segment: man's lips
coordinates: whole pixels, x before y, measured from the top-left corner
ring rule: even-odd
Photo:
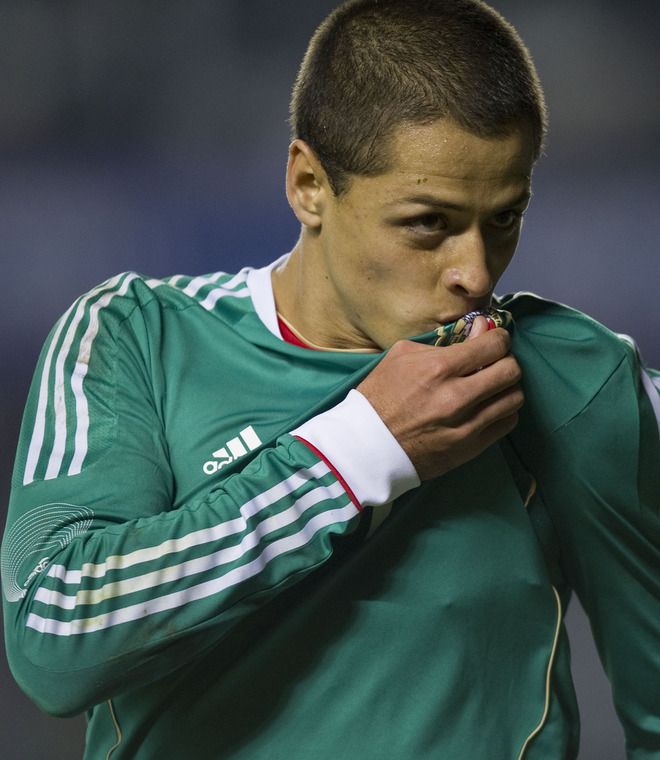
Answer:
[[[488,321],[488,330],[494,329],[499,326],[507,328],[511,323],[511,314],[504,310],[499,310],[488,306],[487,308],[471,311],[452,321],[443,325],[442,324],[435,330],[439,338],[434,345],[448,345],[466,340],[469,335],[475,319],[482,315]]]
[[[443,325],[449,325],[469,315],[475,315],[474,317],[470,316],[470,321],[480,315],[488,317],[491,306],[484,305],[484,306],[469,310],[465,312],[461,312],[450,316],[445,316],[438,320],[438,324]]]

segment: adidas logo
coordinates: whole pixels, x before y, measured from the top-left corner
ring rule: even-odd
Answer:
[[[206,475],[212,475],[225,466],[251,451],[257,449],[262,443],[252,426],[249,426],[239,432],[238,436],[228,441],[225,446],[212,453],[213,459],[204,463],[203,470]]]

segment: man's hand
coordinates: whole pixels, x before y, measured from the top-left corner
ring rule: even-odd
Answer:
[[[510,337],[504,329],[488,330],[485,320],[480,317],[473,326],[471,335],[465,342],[441,348],[427,346],[409,341],[396,342],[380,363],[357,388],[369,401],[410,458],[422,481],[436,477],[472,459],[515,428],[524,399],[519,384],[521,371],[514,357],[509,354]]]

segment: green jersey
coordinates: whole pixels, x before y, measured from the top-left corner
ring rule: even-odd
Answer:
[[[563,617],[571,591],[576,590],[590,618],[634,760],[660,758],[660,398],[658,374],[643,368],[632,345],[576,311],[524,294],[502,301],[514,316],[513,349],[523,369],[526,403],[516,432],[472,461],[434,481],[420,483],[411,462],[356,386],[383,355],[309,350],[281,340],[268,268],[190,278],[148,279],[129,273],[113,278],[76,301],[57,323],[44,347],[30,392],[19,443],[2,558],[7,654],[17,682],[42,708],[58,716],[88,711],[87,760],[174,758],[257,760],[406,760],[479,758],[544,760],[577,756],[578,724]]]

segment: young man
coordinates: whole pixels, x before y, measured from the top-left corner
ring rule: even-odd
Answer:
[[[581,314],[529,295],[494,301],[494,286],[514,253],[546,122],[542,96],[530,58],[512,28],[479,0],[358,0],[341,5],[316,32],[294,88],[287,194],[302,230],[292,254],[264,269],[157,280],[120,274],[79,299],[55,326],[39,361],[23,424],[2,559],[7,648],[15,677],[44,710],[63,715],[88,710],[87,758],[391,758],[574,758],[577,753],[578,724],[562,616],[573,589],[585,605],[613,687],[631,759],[660,757],[660,676],[659,397],[657,375],[642,368],[632,346]]]

